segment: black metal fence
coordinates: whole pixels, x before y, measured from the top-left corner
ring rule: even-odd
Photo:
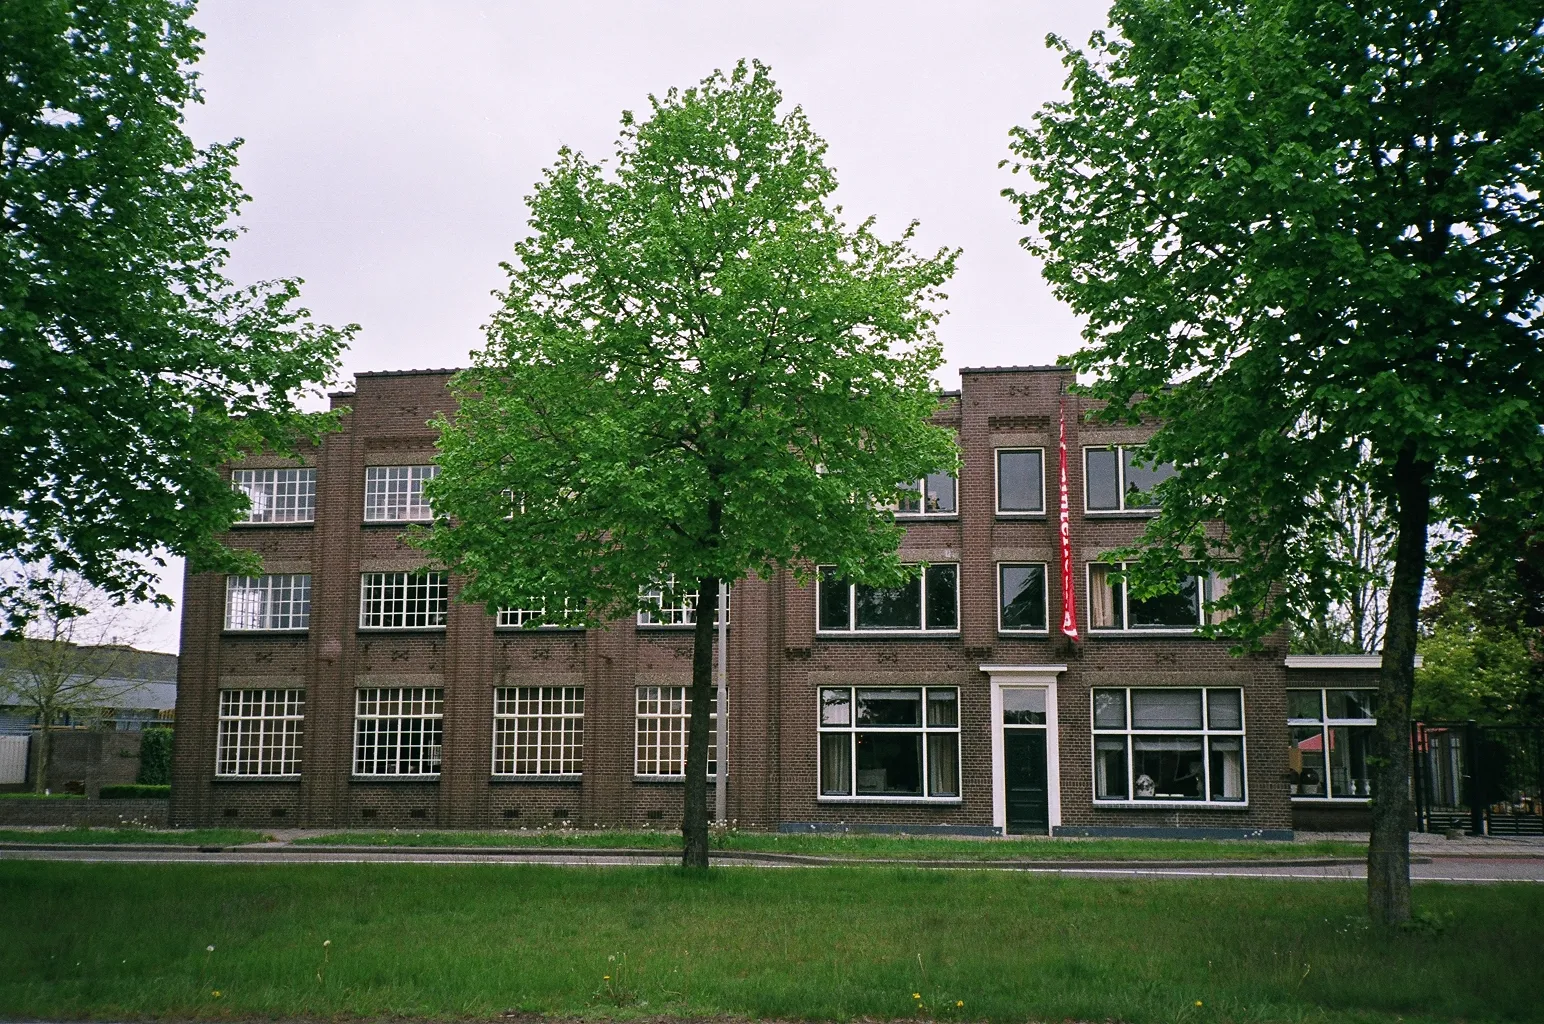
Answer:
[[[1416,722],[1411,729],[1414,760],[1412,783],[1418,831],[1435,832],[1457,829],[1473,835],[1544,835],[1544,726],[1482,725],[1472,722]]]

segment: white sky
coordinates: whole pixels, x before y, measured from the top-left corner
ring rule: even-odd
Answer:
[[[189,131],[200,144],[244,137],[237,177],[251,196],[230,269],[236,281],[302,276],[304,301],[322,322],[362,324],[362,330],[343,372],[465,365],[504,278],[498,266],[525,228],[524,196],[564,143],[597,158],[611,155],[622,110],[646,111],[648,94],[690,85],[745,56],[768,63],[788,102],[799,104],[827,143],[849,221],[876,214],[882,235],[893,237],[912,219],[920,220],[919,249],[964,248],[940,333],[948,360],[942,384],[956,388],[960,366],[1048,363],[1077,345],[1078,322],[1053,297],[1017,241],[1024,232],[999,191],[1013,179],[996,165],[1007,153],[1008,130],[1060,93],[1063,70],[1043,39],[1054,32],[1080,43],[1105,23],[1105,0],[990,2],[700,2],[641,0],[548,3],[376,0],[205,0],[194,21],[207,35],[200,70],[207,100],[189,113]],[[177,651],[179,613],[150,613],[140,647]],[[165,580],[168,595],[180,598],[180,560]]]

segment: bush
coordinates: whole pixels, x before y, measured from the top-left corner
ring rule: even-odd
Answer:
[[[171,788],[169,784],[162,785],[152,784],[137,784],[117,784],[103,785],[100,790],[101,799],[128,799],[151,798],[169,798]]]
[[[152,728],[144,731],[140,750],[140,764],[136,782],[142,784],[161,786],[168,786],[171,782],[173,731],[167,728]]]

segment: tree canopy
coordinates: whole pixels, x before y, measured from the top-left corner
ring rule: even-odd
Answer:
[[[301,412],[300,396],[331,379],[350,329],[315,325],[299,303],[296,279],[239,287],[224,275],[234,218],[247,197],[232,177],[239,142],[196,147],[183,130],[184,109],[202,98],[193,67],[201,52],[191,3],[163,0],[31,0],[0,5],[0,554],[29,567],[74,572],[122,600],[154,597],[159,546],[213,569],[247,564],[214,540],[237,516],[242,500],[222,481],[217,467],[246,451],[287,448],[298,438],[315,435],[326,420]],[[51,596],[28,588],[25,571],[0,582],[0,627],[19,625]]]

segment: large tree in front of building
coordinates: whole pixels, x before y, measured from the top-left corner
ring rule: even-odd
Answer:
[[[798,108],[787,109],[765,66],[742,64],[657,99],[644,119],[625,113],[614,165],[608,168],[565,148],[529,197],[531,234],[520,242],[486,347],[453,383],[459,409],[441,427],[441,474],[430,489],[438,518],[425,547],[466,578],[462,596],[491,608],[544,602],[550,616],[569,612],[593,624],[638,611],[641,587],[673,578],[676,592],[701,594],[694,641],[683,822],[685,865],[707,866],[707,768],[715,597],[719,584],[787,568],[807,580],[813,563],[833,564],[843,575],[877,584],[900,582],[899,531],[889,512],[901,483],[956,465],[950,432],[928,423],[940,403],[932,377],[941,357],[933,332],[940,287],[952,272],[956,254],[915,255],[910,228],[898,241],[881,240],[868,221],[849,227],[830,200],[837,180],[825,161],[826,147]]]
[[[1015,164],[1034,184],[1010,195],[1033,230],[1026,242],[1057,292],[1087,319],[1084,346],[1071,360],[1114,416],[1147,415],[1161,421],[1150,453],[1179,467],[1148,530],[1137,586],[1156,586],[1186,559],[1229,563],[1233,634],[1257,637],[1280,627],[1295,608],[1322,606],[1358,569],[1333,554],[1333,504],[1313,500],[1347,477],[1364,480],[1395,532],[1382,670],[1368,897],[1373,918],[1391,923],[1408,917],[1408,720],[1429,527],[1434,521],[1471,529],[1530,516],[1544,472],[1544,364],[1540,312],[1544,291],[1544,14],[1526,0],[1384,0],[1350,5],[1297,0],[1116,0],[1111,27],[1081,52],[1063,44],[1070,94],[1014,133]]]
[[[0,630],[22,625],[51,595],[27,586],[56,572],[74,572],[118,598],[143,601],[155,596],[157,549],[164,548],[216,570],[247,564],[214,540],[236,517],[242,500],[222,480],[216,468],[245,450],[285,447],[323,422],[300,411],[300,394],[330,379],[348,332],[315,325],[297,304],[297,280],[238,287],[224,275],[234,218],[246,197],[232,177],[237,144],[195,145],[183,131],[184,109],[201,98],[194,70],[201,36],[189,22],[194,4],[177,0],[28,0],[0,5],[0,556],[24,567],[0,580]]]

